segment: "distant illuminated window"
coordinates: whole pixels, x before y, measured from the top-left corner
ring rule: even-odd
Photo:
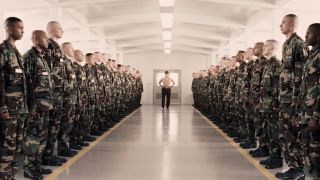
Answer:
[[[179,75],[178,73],[170,72],[169,77],[170,75],[170,79],[171,77],[175,83],[174,87],[175,86],[176,87],[178,85],[179,81]],[[158,83],[161,79],[165,77],[165,76],[164,72],[158,72],[156,76],[157,86],[159,86],[159,83]]]

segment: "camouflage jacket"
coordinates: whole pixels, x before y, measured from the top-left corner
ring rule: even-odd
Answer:
[[[279,94],[279,79],[281,67],[280,66],[280,62],[276,57],[272,57],[271,59],[266,62],[264,70],[262,77],[261,86],[261,103],[262,111],[274,111],[274,107],[275,109],[279,108],[278,96]]]
[[[260,103],[260,99],[261,95],[260,96],[261,86],[261,82],[263,73],[267,60],[266,58],[262,57],[255,60],[253,69],[252,70],[252,74],[250,84],[250,97],[249,101],[251,105],[256,105]]]
[[[307,59],[303,69],[303,72],[301,88],[301,93],[299,99],[299,104],[301,105],[300,112],[301,122],[298,123],[303,124],[304,124],[308,123],[310,119],[320,120],[320,47],[314,47],[311,51]]]
[[[12,114],[18,114],[27,113],[26,95],[27,91],[26,86],[26,79],[24,71],[23,61],[21,55],[17,49],[11,45],[8,41],[4,41],[0,46],[0,105],[0,113],[8,112]]]
[[[255,62],[256,61],[252,60],[248,62],[245,68],[243,77],[243,81],[241,89],[241,94],[242,102],[247,103],[249,102],[250,93],[251,79],[252,75],[252,71],[254,67]]]
[[[28,97],[28,105],[29,109],[34,110],[49,111],[52,107],[51,96],[53,86],[53,82],[51,78],[50,69],[46,59],[45,60],[45,55],[43,52],[39,52],[34,46],[30,50],[25,53],[24,58],[24,64],[26,77]]]
[[[243,103],[242,100],[242,93],[241,91],[242,85],[244,82],[245,69],[247,65],[247,63],[243,61],[240,64],[239,68],[236,70],[235,75],[236,73],[235,86],[235,103],[240,104],[238,103]]]
[[[79,97],[77,97],[83,101],[81,102],[86,102],[88,97],[87,92],[87,83],[88,85],[86,74],[84,67],[82,67],[79,63],[75,62],[73,62],[74,71],[75,71],[77,85],[79,93]]]
[[[97,80],[94,72],[94,68],[88,64],[87,63],[84,67],[84,68],[86,75],[87,85],[87,89],[88,101],[92,104],[94,104],[96,101],[97,82]]]
[[[73,102],[75,104],[78,99],[79,102],[79,92],[76,75],[73,65],[71,60],[66,57],[64,59],[64,66],[66,74],[66,79],[64,79],[63,88],[64,86],[64,96],[67,98],[72,100],[72,104]]]
[[[308,49],[304,42],[297,34],[293,34],[283,45],[281,68],[280,81],[280,93],[279,97],[281,103],[297,103],[298,98],[300,90],[300,86],[302,81],[303,68],[306,58],[308,54]]]
[[[236,85],[236,80],[237,74],[236,74],[238,67],[235,69],[234,69],[230,75],[228,88],[227,93],[227,99],[229,103],[234,103],[235,99]]]
[[[96,86],[97,90],[96,92],[97,94],[97,100],[103,100],[105,93],[105,89],[103,88],[105,88],[103,72],[102,71],[100,65],[96,64],[93,68],[96,80],[97,80]]]
[[[66,73],[64,61],[64,58],[59,45],[54,41],[54,40],[50,39],[49,40],[48,52],[45,54],[49,57],[46,57],[46,59],[50,68],[52,77],[54,84],[54,92],[58,92],[63,93],[63,85],[64,81],[67,77],[66,78]]]

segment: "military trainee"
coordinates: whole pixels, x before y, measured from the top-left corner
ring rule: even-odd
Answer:
[[[207,70],[202,70],[198,73],[193,73],[192,89],[194,100],[194,107],[198,109],[215,123],[245,149],[250,149],[249,153],[254,157],[268,157],[259,162],[268,169],[275,169],[283,166],[283,157],[289,169],[284,172],[279,172],[274,175],[278,178],[285,180],[295,179],[299,180],[306,179],[304,170],[307,166],[311,174],[316,179],[320,179],[319,154],[320,131],[319,122],[319,65],[320,27],[319,23],[311,24],[306,33],[305,41],[296,34],[298,22],[298,17],[292,13],[284,16],[280,26],[281,32],[286,36],[286,40],[282,47],[282,59],[278,60],[275,55],[279,45],[276,40],[270,39],[263,43],[259,42],[254,45],[252,58],[250,49],[240,56],[240,50],[237,55],[230,58],[222,58],[219,64],[220,71],[214,71],[212,66]],[[244,55],[246,62],[242,60]],[[307,46],[311,47],[310,52]]]
[[[60,166],[68,160],[66,158],[75,156],[80,150],[115,125],[123,118],[141,106],[141,95],[143,91],[142,76],[138,70],[129,66],[119,65],[106,54],[96,53],[87,53],[85,58],[81,50],[74,50],[72,44],[67,41],[60,46],[58,40],[62,38],[63,32],[61,24],[56,21],[52,21],[47,24],[47,33],[42,30],[33,30],[32,35],[32,47],[22,56],[14,44],[23,37],[24,27],[21,19],[14,17],[10,17],[5,20],[6,39],[0,45],[0,136],[0,179],[7,180],[13,180],[18,168],[17,163],[17,154],[24,154],[24,177],[39,180],[53,171],[42,166]]]

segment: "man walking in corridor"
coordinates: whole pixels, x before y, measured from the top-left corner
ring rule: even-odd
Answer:
[[[170,79],[169,72],[167,71],[165,71],[165,77],[160,80],[159,83],[159,84],[162,88],[162,107],[163,109],[166,104],[166,108],[169,109],[170,104],[171,88],[174,87],[175,83],[171,77]]]

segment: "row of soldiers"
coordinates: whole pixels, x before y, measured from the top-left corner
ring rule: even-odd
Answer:
[[[108,59],[108,55],[99,52],[83,54],[81,50],[74,50],[71,42],[66,42],[59,46],[58,41],[63,35],[63,30],[59,22],[52,21],[47,24],[47,32],[40,30],[32,31],[32,48],[22,56],[17,49],[15,43],[23,37],[23,21],[16,17],[10,17],[5,20],[6,39],[0,46],[0,180],[13,180],[17,169],[17,154],[24,154],[24,176],[31,179],[43,179],[43,175],[52,173],[51,169],[47,169],[42,166],[60,166],[70,157],[76,156],[77,152],[101,135],[127,115],[140,106],[141,94],[143,90],[140,72],[134,68],[118,64],[113,60]]]
[[[300,180],[305,179],[305,171],[307,168],[315,179],[320,179],[320,128],[319,124],[320,108],[320,23],[311,24],[308,29],[304,41],[296,33],[298,18],[295,14],[288,14],[283,19],[280,27],[287,40],[283,44],[281,61],[276,56],[279,44],[274,38],[263,42],[257,42],[253,48],[249,48],[245,51],[240,51],[230,59],[222,58],[218,66],[211,66],[209,70],[204,70],[199,73],[194,73],[192,87],[194,99],[194,106],[207,116],[244,149],[251,149],[249,152],[252,157],[269,157],[259,162],[267,169],[281,168],[283,164],[283,157],[289,169],[284,172],[279,172],[274,175],[278,178],[288,180]]]

